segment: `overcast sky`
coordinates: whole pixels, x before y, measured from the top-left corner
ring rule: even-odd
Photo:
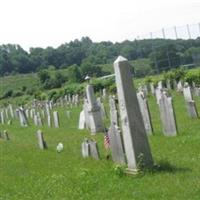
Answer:
[[[9,43],[16,44],[20,44],[23,48],[27,50],[31,47],[44,47],[51,46],[56,47],[63,43],[68,42],[75,39],[79,39],[84,36],[89,36],[94,42],[105,41],[118,41],[120,42],[127,39],[132,40],[139,36],[165,28],[189,24],[200,23],[200,0],[121,0],[63,0],[0,0],[0,44],[5,44]]]

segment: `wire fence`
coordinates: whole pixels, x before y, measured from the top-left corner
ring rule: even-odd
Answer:
[[[151,73],[160,73],[160,71],[165,71],[170,69],[175,66],[175,67],[182,66],[189,68],[190,67],[195,67],[196,63],[196,60],[200,60],[200,55],[195,55],[197,56],[192,59],[188,60],[183,58],[183,50],[180,45],[175,47],[177,48],[173,51],[176,51],[176,54],[172,54],[173,46],[170,46],[168,41],[168,44],[160,42],[161,43],[157,42],[157,43],[153,42],[154,39],[165,39],[167,42],[169,38],[171,40],[175,40],[182,39],[182,40],[197,39],[200,35],[200,23],[196,23],[198,24],[193,24],[182,26],[176,26],[169,28],[164,28],[160,30],[154,32],[150,32],[147,34],[138,36],[136,39],[139,40],[152,40],[151,52],[154,54],[153,58],[151,59],[151,63],[153,59],[153,63],[154,67],[151,71]],[[144,57],[142,54],[142,47],[138,46],[137,48],[138,54],[138,58],[140,58]],[[158,55],[162,48],[165,48],[165,56],[161,58]]]

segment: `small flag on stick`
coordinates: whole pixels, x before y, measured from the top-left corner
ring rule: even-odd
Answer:
[[[106,128],[104,138],[104,145],[106,150],[108,150],[110,147],[110,140],[108,135],[108,131]]]

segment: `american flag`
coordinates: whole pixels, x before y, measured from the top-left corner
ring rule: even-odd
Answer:
[[[110,140],[108,135],[108,131],[106,129],[104,137],[104,143],[105,149],[109,149],[110,147]]]

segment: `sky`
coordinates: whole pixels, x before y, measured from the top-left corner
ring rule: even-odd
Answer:
[[[126,40],[131,40],[161,29],[176,26],[182,26],[188,24],[196,24],[200,22],[200,0],[121,0],[63,0],[0,0],[0,44],[18,44],[27,50],[31,47],[44,47],[51,46],[55,48],[64,43],[86,36],[90,37],[95,42],[105,41],[120,42]]]

